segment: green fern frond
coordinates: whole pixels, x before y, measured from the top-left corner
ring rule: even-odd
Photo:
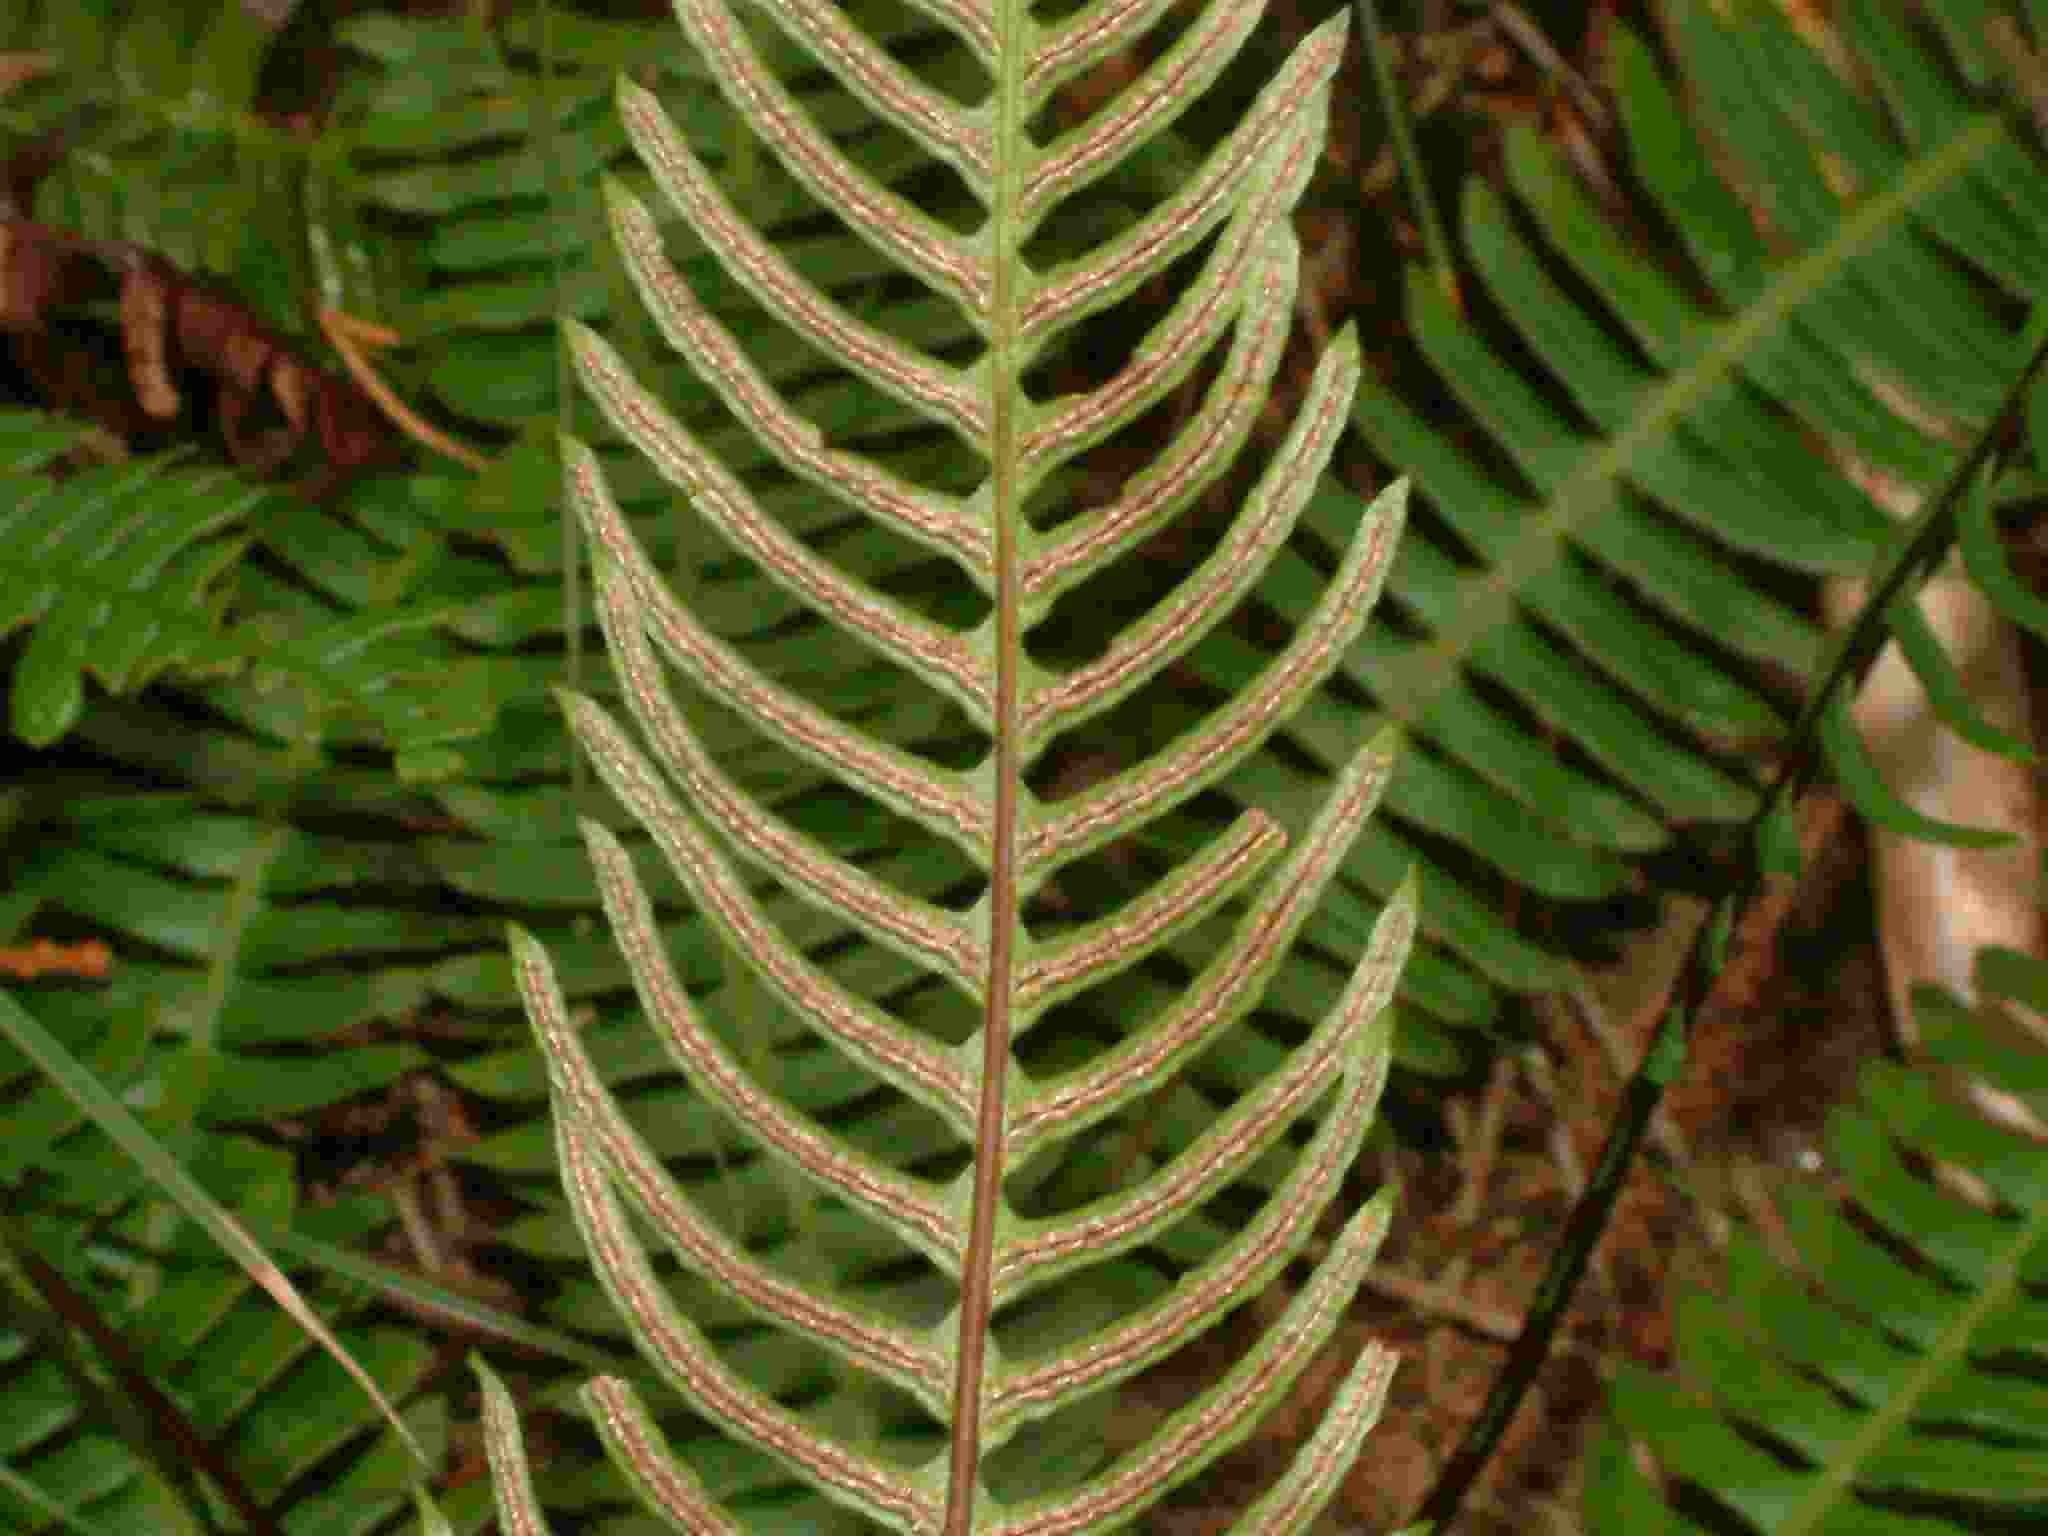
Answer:
[[[2048,1234],[2048,1065],[2035,1011],[2048,1001],[2048,971],[2039,960],[1993,951],[1979,960],[1976,1007],[1929,987],[1914,995],[1922,1046],[1911,1063],[1873,1062],[1864,1069],[1856,1102],[1830,1116],[1824,1151],[1833,1186],[1792,1180],[1772,1197],[1797,1254],[1797,1269],[1784,1267],[1748,1229],[1731,1237],[1720,1290],[1691,1292],[1680,1301],[1678,1382],[1626,1368],[1615,1384],[1612,1424],[1596,1454],[1584,1504],[1594,1532],[1724,1530],[1720,1515],[1775,1536],[1833,1530],[2020,1529],[2042,1517],[2048,1399],[2036,1366],[2048,1322],[2040,1281]],[[1629,1448],[1632,1436],[1652,1453],[1663,1482],[1651,1481]]]
[[[201,672],[232,667],[247,654],[223,644],[228,572],[248,545],[247,523],[261,517],[267,493],[222,471],[193,472],[156,460],[80,472],[60,482],[38,471],[69,448],[79,434],[72,425],[32,415],[0,413],[0,460],[16,467],[0,474],[0,633],[27,626],[34,630],[12,670],[8,715],[15,736],[42,747],[65,735],[83,711],[88,670],[114,692],[133,692],[172,668]]]
[[[1459,315],[1433,281],[1410,280],[1407,317],[1422,358],[1484,433],[1484,449],[1462,447],[1386,383],[1363,384],[1352,418],[1381,457],[1412,475],[1443,527],[1410,539],[1388,585],[1411,633],[1375,625],[1342,673],[1417,737],[1352,865],[1367,887],[1385,890],[1408,853],[1397,826],[1451,842],[1530,893],[1566,902],[1601,898],[1617,889],[1629,857],[1664,845],[1682,823],[1739,820],[1754,803],[1755,787],[1726,757],[1727,744],[1781,741],[1787,722],[1756,687],[1759,663],[1811,683],[1824,637],[1785,595],[1785,577],[1862,571],[1892,529],[1870,487],[1935,487],[2000,400],[2026,355],[2012,311],[2048,293],[2048,178],[2034,138],[1897,6],[1846,5],[1834,20],[1846,76],[1766,2],[1719,6],[1674,0],[1660,9],[1686,88],[1669,79],[1649,44],[1623,29],[1609,55],[1628,176],[1610,212],[1531,125],[1509,131],[1504,195],[1476,179],[1464,188],[1462,231],[1486,324]],[[1482,975],[1505,987],[1556,985],[1561,971],[1505,930],[1500,902],[1462,894],[1458,875],[1429,865],[1426,926]],[[1357,500],[1326,487],[1304,521],[1338,538],[1357,515]],[[1674,234],[1690,261],[1679,271],[1629,233],[1624,221]],[[1261,590],[1280,613],[1299,612],[1283,560]],[[1512,329],[1522,361],[1488,336],[1496,322]]]
[[[400,754],[424,754],[488,729],[500,684],[481,663],[458,658],[440,632],[456,627],[458,603],[387,603],[348,612],[307,593],[299,581],[326,586],[347,531],[336,515],[249,483],[227,470],[191,470],[163,457],[79,471],[58,479],[44,472],[79,436],[76,426],[32,413],[0,412],[0,459],[17,467],[0,472],[0,631],[30,629],[10,679],[10,724],[21,739],[46,747],[81,721],[88,672],[113,693],[131,695],[170,675],[190,684],[208,678],[211,705],[274,741],[296,745],[363,737]],[[249,556],[260,547],[276,552],[296,580],[284,581]],[[358,584],[393,561],[388,547],[345,578]]]
[[[55,695],[67,706],[27,711],[73,747],[56,770],[32,758],[11,781],[5,943],[44,920],[106,940],[114,954],[105,981],[42,990],[35,1012],[100,1078],[151,1110],[153,1130],[216,1173],[259,1228],[355,1246],[391,1219],[382,1196],[294,1214],[294,1159],[240,1131],[392,1087],[430,1062],[416,1044],[361,1038],[367,1025],[404,1018],[436,996],[438,967],[495,939],[497,923],[453,914],[434,862],[396,822],[386,845],[310,829],[320,811],[421,811],[421,798],[360,767],[360,738],[398,762],[490,728],[490,675],[453,649],[450,605],[414,606],[393,574],[404,525],[373,508],[374,490],[330,510],[156,458],[54,479],[45,471],[78,431],[46,417],[0,413],[0,515],[10,526],[0,583],[8,624],[27,624],[10,680],[16,703]],[[243,1274],[164,1221],[145,1181],[10,1050],[0,1068],[9,1121],[0,1179],[17,1236],[115,1329],[255,1496],[311,1528],[376,1521],[399,1506],[409,1473],[397,1444],[376,1444],[375,1418]],[[0,1383],[9,1529],[42,1530],[56,1508],[114,1529],[180,1527],[178,1485],[145,1413],[110,1418],[102,1406],[122,1394],[85,1348],[59,1349],[67,1328],[12,1277]],[[363,1316],[359,1301],[328,1299],[324,1309],[388,1394],[401,1398],[423,1383],[435,1360],[421,1339]],[[233,810],[204,794],[137,792],[138,764],[242,802]],[[317,1464],[340,1475],[309,1492],[302,1479]],[[85,698],[88,671],[119,694]],[[345,607],[325,595],[339,586],[361,601]]]
[[[45,1081],[22,1080],[25,1063],[11,1044],[0,1048],[0,1090],[9,1095],[9,1133],[0,1175],[7,1210],[0,1229],[0,1288],[7,1296],[0,1337],[0,1513],[9,1530],[201,1529],[202,1511],[221,1498],[245,1517],[254,1509],[279,1509],[286,1530],[366,1529],[401,1506],[411,1459],[338,1363],[193,1224],[168,1220],[138,1170]],[[265,1237],[287,1224],[326,1243],[359,1243],[385,1218],[382,1200],[345,1199],[315,1211],[293,1211],[296,1171],[289,1151],[236,1136],[212,1136],[189,1145],[182,1162],[199,1184]],[[95,1040],[62,1008],[52,1010],[51,1031],[79,1046],[101,1082],[159,1107],[154,1123],[177,1137],[175,1092],[138,1005],[121,1016],[133,1027]],[[426,1340],[366,1317],[359,1306],[315,1293],[343,1348],[389,1398],[405,1398],[426,1380],[435,1358]],[[432,1404],[408,1414],[409,1430],[439,1448],[446,1421]],[[302,1481],[317,1464],[332,1473],[310,1488]]]

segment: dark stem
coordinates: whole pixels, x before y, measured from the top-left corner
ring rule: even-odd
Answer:
[[[76,1290],[64,1275],[26,1244],[9,1243],[11,1256],[51,1313],[92,1342],[122,1393],[141,1409],[146,1433],[162,1442],[188,1466],[205,1474],[241,1519],[250,1536],[284,1536],[280,1528],[242,1480],[232,1464],[222,1457],[181,1408],[153,1383],[148,1369],[119,1331],[108,1323],[91,1300]]]
[[[1519,1334],[1480,1411],[1416,1517],[1445,1532],[1517,1412],[1528,1389],[1548,1359],[1552,1339],[1610,1217],[1641,1140],[1664,1093],[1682,1066],[1686,1047],[1687,1010],[1682,1003],[1669,1008],[1627,1087],[1589,1182],[1574,1210]],[[1687,973],[1706,969],[1706,936],[1717,924],[1711,916],[1696,938]]]

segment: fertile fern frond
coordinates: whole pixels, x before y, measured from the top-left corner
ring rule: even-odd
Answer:
[[[1772,1193],[1799,1267],[1786,1268],[1752,1230],[1731,1237],[1721,1289],[1689,1292],[1680,1302],[1677,1382],[1626,1367],[1614,1386],[1614,1422],[1596,1452],[1584,1504],[1594,1532],[1752,1530],[1785,1536],[1824,1531],[2019,1530],[2040,1519],[2048,1449],[2048,1394],[2038,1372],[2048,1313],[2041,1282],[2048,1253],[2048,1058],[2037,1022],[2048,999],[2048,965],[1994,950],[1978,962],[1976,1007],[1929,987],[1914,996],[1922,1046],[1912,1063],[1872,1062],[1863,1071],[1857,1101],[1831,1115],[1824,1149],[1833,1182],[1792,1181]],[[1648,1447],[1663,1476],[1653,1483],[1628,1447],[1631,1435]]]
[[[958,493],[985,471],[951,426],[823,358],[780,326],[653,188],[610,101],[610,73],[626,64],[684,132],[690,151],[782,263],[862,322],[941,357],[978,345],[967,316],[952,300],[898,278],[891,260],[824,210],[756,141],[670,26],[561,14],[551,20],[555,67],[542,86],[532,17],[508,16],[494,41],[462,22],[358,16],[339,35],[384,70],[345,96],[353,185],[373,226],[400,219],[416,241],[369,243],[412,269],[377,313],[413,342],[418,381],[448,410],[525,434],[475,487],[453,485],[435,510],[439,526],[500,546],[523,574],[556,572],[563,544],[552,515],[558,306],[594,331],[644,389],[743,478],[779,527],[855,580],[911,606],[930,599],[934,532],[888,518],[911,507],[886,478]],[[633,452],[598,424],[590,441],[645,548],[711,630],[736,645],[773,638],[778,665],[825,673],[841,709],[859,712],[899,744],[946,753],[959,726],[944,695],[894,667],[840,667],[840,633],[754,551],[703,526],[698,505],[672,508],[664,445]],[[856,93],[880,77],[872,64],[844,85],[797,36],[759,27],[751,39],[798,105],[882,183],[958,226],[982,214],[972,195],[916,141],[936,90],[969,96],[986,88],[984,69],[936,18],[872,2],[849,13],[912,94],[908,135],[897,138]],[[1215,411],[1161,426],[1174,441],[1112,506],[1090,506],[1025,576],[1030,594],[1055,601],[1094,569],[1078,557],[1109,547],[1138,548],[1212,488],[1249,431],[1281,361],[1289,305],[1278,291],[1238,333],[1206,389]],[[1212,226],[1219,195],[1273,139],[1274,94],[1186,181],[1161,175],[1159,161],[1194,158],[1169,127],[1056,212],[1039,238],[1055,264],[1086,234],[1152,204],[1179,233],[1160,258],[1179,257]],[[747,408],[715,393],[689,359],[666,348],[662,329],[705,323],[639,304],[604,226],[603,169],[637,197],[707,318],[748,341]],[[1266,1003],[1283,1032],[1307,1026],[1337,1000],[1346,965],[1413,852],[1373,857],[1371,881],[1339,880],[1274,978]],[[1451,1071],[1496,1004],[1486,982],[1421,944],[1404,978],[1396,1051],[1404,1063]],[[481,750],[465,752],[468,783],[446,797],[451,814],[493,838],[572,838],[557,791]],[[728,734],[725,719],[703,725],[713,755],[792,814],[848,818],[815,802],[832,784],[813,764]],[[1304,825],[1328,780],[1304,767],[1298,740],[1257,750],[1239,772],[1261,786],[1253,799],[1292,829]],[[560,603],[541,581],[511,591],[500,573],[496,597],[477,611],[496,645],[553,643],[560,634]],[[1085,720],[1058,752],[1054,774],[1178,729],[1172,710],[1155,710],[1140,726],[1126,714]],[[1128,560],[1059,615],[1075,655],[1098,651],[1104,622],[1156,566]],[[1152,824],[1140,846],[1170,862],[1217,834],[1212,799]],[[1314,761],[1334,766],[1362,741],[1355,701],[1315,697],[1311,705],[1339,734],[1313,733]],[[1288,597],[1321,588],[1326,539],[1296,535],[1266,570],[1289,569]],[[1116,297],[1062,283],[1034,314],[1038,328],[1083,317]],[[863,466],[865,510],[813,488],[825,462]],[[1177,965],[1200,966],[1220,936],[1219,919],[1163,947]],[[519,705],[528,761],[560,771],[548,724]],[[1202,646],[1255,669],[1242,626],[1222,626]],[[508,1073],[530,1085],[534,1067],[504,1054],[471,1079],[487,1093]],[[486,1154],[532,1167],[543,1143],[527,1129]],[[1055,466],[1042,493],[1049,507],[1089,482],[1072,464]],[[1560,972],[1516,940],[1524,983]],[[849,857],[903,857],[886,839],[843,850]],[[789,437],[791,412],[825,435],[807,446]]]
[[[1177,734],[1139,731],[1124,762],[1075,789],[1050,774],[1068,743],[1176,697],[1166,673],[1232,616],[1288,539],[1327,459],[1358,373],[1348,334],[1328,351],[1215,554],[1080,655],[1061,654],[1074,615],[1143,541],[1231,466],[1287,325],[1297,256],[1286,218],[1318,150],[1343,21],[1314,31],[1200,168],[1112,240],[1090,242],[1072,208],[1214,79],[1258,14],[1228,0],[1189,23],[1120,98],[1064,133],[1040,132],[1048,93],[1098,56],[1153,29],[1164,8],[1102,4],[1056,20],[966,0],[932,5],[917,48],[886,46],[845,13],[792,0],[772,15],[814,58],[768,47],[719,0],[677,6],[696,61],[774,160],[737,189],[649,89],[623,80],[619,113],[655,191],[720,267],[706,295],[634,188],[605,189],[621,259],[662,335],[698,376],[675,403],[614,341],[571,323],[573,362],[604,417],[707,524],[818,622],[727,637],[666,580],[595,450],[567,441],[563,483],[596,554],[598,614],[634,733],[600,700],[564,696],[573,732],[745,979],[718,1000],[749,997],[814,1033],[839,1106],[794,1093],[752,1018],[708,1014],[685,989],[631,846],[596,820],[583,828],[607,914],[651,1028],[749,1163],[766,1158],[798,1232],[861,1229],[858,1265],[761,1250],[721,1202],[670,1174],[652,1122],[617,1099],[572,1023],[546,946],[515,931],[514,965],[551,1074],[557,1147],[575,1223],[636,1342],[694,1409],[842,1507],[903,1532],[1080,1532],[1124,1525],[1246,1433],[1328,1337],[1385,1229],[1385,1196],[1360,1208],[1274,1330],[1210,1392],[1119,1458],[1089,1447],[1090,1400],[1206,1327],[1299,1252],[1361,1142],[1389,1062],[1392,996],[1416,923],[1413,888],[1399,891],[1322,1023],[1275,1053],[1231,1033],[1257,1005],[1377,800],[1393,759],[1387,738],[1356,754],[1295,842],[1258,810],[1147,871],[1149,891],[1116,901],[1099,894],[1142,830],[1241,768],[1339,663],[1372,609],[1402,518],[1398,489],[1373,508],[1273,659]],[[605,1378],[584,1395],[601,1436],[650,1504],[685,1529],[735,1529],[631,1387]],[[1376,1414],[1390,1362],[1368,1349],[1322,1436],[1249,1528],[1291,1532],[1314,1517]],[[749,758],[804,764],[887,829],[902,875],[829,845],[734,770]],[[1207,1124],[1166,1130],[1122,1172],[1104,1162],[1108,1126],[1145,1138],[1146,1105],[1228,1035],[1236,1101]],[[762,230],[755,197],[870,245],[896,274],[853,304]],[[805,1349],[732,1350],[676,1302],[640,1235],[650,1228],[710,1291]],[[1134,347],[1088,374],[1071,342],[1148,279],[1181,270],[1182,296]],[[951,448],[911,460],[862,450],[867,424],[822,422],[791,386],[828,378],[886,421],[941,428]],[[1120,434],[1152,461],[1106,504],[1069,516],[1065,465]],[[866,975],[822,963],[769,904],[780,893],[869,941]],[[505,1405],[493,1390],[486,1420],[508,1525],[541,1523]],[[1166,996],[1094,1040],[1056,1022],[1071,999]],[[1212,357],[1205,399],[1159,452],[1141,418]],[[1144,980],[1154,956],[1222,920],[1230,930],[1172,990]],[[847,668],[914,706],[922,737],[848,706]],[[836,539],[773,504],[794,485],[843,524]],[[914,585],[837,550],[902,550]],[[796,1398],[821,1369],[848,1389],[814,1412]],[[1175,1283],[1142,1282],[1143,1254],[1186,1267]],[[872,118],[821,109],[843,88]]]

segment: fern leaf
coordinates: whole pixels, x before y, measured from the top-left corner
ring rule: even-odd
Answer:
[[[1126,565],[1134,544],[1231,470],[1284,338],[1299,256],[1285,222],[1318,151],[1343,19],[1312,34],[1203,165],[1117,238],[1090,247],[1063,213],[1214,81],[1259,15],[1245,0],[1213,5],[1101,113],[1042,142],[1031,123],[1054,86],[1161,9],[1102,5],[1055,24],[961,0],[929,11],[955,33],[909,65],[839,12],[795,0],[770,15],[816,57],[787,56],[715,0],[680,0],[698,66],[772,155],[741,190],[646,86],[622,83],[619,113],[652,186],[751,309],[677,256],[648,201],[618,182],[606,194],[621,258],[661,335],[697,375],[677,396],[596,329],[568,325],[577,374],[609,425],[811,621],[790,635],[721,636],[666,579],[594,447],[564,443],[564,487],[596,553],[596,604],[625,707],[566,694],[568,722],[607,786],[773,1011],[813,1033],[815,1059],[870,1111],[823,1115],[777,1091],[770,1055],[689,995],[631,844],[594,821],[584,831],[607,913],[648,1021],[696,1092],[821,1215],[839,1209],[869,1229],[870,1262],[919,1277],[893,1294],[757,1252],[664,1165],[650,1122],[619,1098],[577,1035],[548,949],[515,930],[514,971],[548,1065],[568,1204],[603,1284],[642,1351],[696,1410],[838,1504],[902,1532],[1084,1532],[1125,1524],[1244,1435],[1331,1333],[1386,1227],[1386,1195],[1358,1211],[1274,1332],[1208,1396],[1125,1456],[1104,1461],[1072,1438],[1110,1388],[1202,1330],[1301,1250],[1361,1143],[1391,1060],[1393,990],[1416,932],[1415,888],[1395,892],[1344,990],[1307,1037],[1259,1062],[1234,1106],[1121,1181],[1089,1173],[1095,1150],[1203,1053],[1232,1047],[1387,782],[1391,737],[1358,753],[1292,853],[1279,823],[1253,810],[1080,923],[1034,919],[1031,908],[1247,762],[1341,663],[1376,601],[1403,518],[1400,489],[1372,509],[1284,646],[1209,713],[1076,794],[1051,791],[1043,771],[1081,733],[1167,696],[1166,674],[1245,602],[1295,530],[1329,455],[1359,373],[1348,333],[1320,361],[1294,426],[1272,449],[1214,554],[1086,659],[1034,653],[1030,640]],[[679,1306],[626,1214],[628,1205],[713,1292],[861,1379],[865,1416],[808,1411]],[[817,840],[731,765],[766,746],[855,794],[894,828],[911,881]],[[763,224],[788,185],[956,318],[929,329],[901,302],[873,319]],[[686,1528],[730,1529],[635,1393],[601,1380],[586,1397],[621,1468],[652,1505]],[[1207,400],[1108,506],[1058,520],[1071,462],[1139,420],[1213,356]],[[1070,1002],[1147,984],[1151,959],[1235,911],[1232,934],[1175,1001],[1144,1009],[1106,1049],[1049,1023]],[[1126,357],[1060,394],[1039,382],[1081,327],[1177,260],[1194,264],[1180,296]],[[1377,1409],[1390,1361],[1369,1352],[1335,1422],[1259,1515],[1257,1530],[1297,1529],[1320,1505]],[[945,433],[953,448],[939,477],[851,445],[814,413],[823,374],[851,379],[897,431]],[[928,562],[913,595],[765,500],[788,476]],[[823,637],[898,699],[943,699],[945,731],[913,739],[823,687]],[[764,890],[872,940],[888,986],[861,985],[809,954]],[[806,71],[817,67],[943,170],[899,191],[894,155],[829,111]],[[508,1508],[527,1529],[540,1521],[495,1393],[490,1437]],[[1178,1284],[1135,1297],[1136,1253],[1189,1253]],[[1256,1213],[1225,1237],[1205,1211],[1246,1198]]]
[[[190,1468],[162,1448],[170,1412],[207,1451],[207,1475],[233,1477],[232,1503],[240,1510],[288,1504],[295,1519],[317,1522],[384,1518],[396,1509],[410,1458],[336,1359],[194,1226],[166,1229],[147,1176],[48,1081],[20,1081],[24,1057],[9,1043],[0,1077],[10,1096],[9,1141],[0,1174],[10,1191],[7,1230],[9,1303],[0,1339],[0,1518],[24,1532],[44,1530],[54,1510],[69,1509],[89,1528],[112,1530],[189,1523],[197,1500]],[[291,1154],[240,1136],[213,1136],[189,1162],[193,1180],[266,1241],[291,1213],[295,1176]],[[389,1397],[404,1398],[426,1381],[434,1354],[424,1341],[330,1303],[322,1309],[341,1350]],[[91,1041],[87,1064],[101,1081],[162,1103],[173,1096],[157,1052],[147,1049],[144,1007],[131,1001],[125,1033]],[[379,1202],[345,1201],[311,1219],[331,1239],[360,1241],[382,1220]],[[430,1409],[407,1415],[408,1431],[438,1449],[444,1425]],[[75,1016],[53,1009],[48,1032],[78,1039]],[[158,1403],[134,1397],[138,1380],[162,1390]],[[74,1329],[87,1313],[98,1319],[100,1333]],[[315,1463],[326,1469],[313,1487],[305,1479]]]
[[[1721,743],[1781,739],[1788,723],[1758,687],[1753,661],[1812,678],[1823,636],[1753,561],[1791,578],[1857,571],[1877,553],[1891,525],[1867,488],[1882,482],[1936,486],[2003,395],[2023,357],[2013,316],[2048,290],[2048,204],[2039,148],[2020,122],[1975,93],[1943,33],[1882,4],[1846,7],[1820,49],[1772,5],[1671,2],[1658,8],[1669,51],[1622,30],[1609,56],[1626,176],[1594,193],[1534,129],[1509,133],[1502,185],[1472,182],[1461,200],[1464,247],[1492,314],[1518,338],[1512,353],[1451,307],[1433,281],[1410,281],[1407,307],[1420,361],[1459,400],[1488,447],[1475,454],[1385,380],[1362,383],[1352,418],[1385,461],[1408,472],[1447,532],[1410,538],[1389,588],[1419,632],[1372,626],[1342,672],[1417,739],[1346,874],[1384,892],[1411,858],[1407,830],[1456,842],[1518,884],[1558,901],[1597,899],[1619,888],[1629,856],[1664,844],[1683,822],[1740,818],[1754,794]],[[1429,927],[1477,974],[1506,989],[1558,984],[1559,962],[1504,930],[1497,902],[1463,898],[1456,875],[1429,869]],[[1341,714],[1309,710],[1288,728],[1289,742],[1331,769],[1347,739]],[[1328,486],[1303,516],[1337,545],[1357,518],[1358,501]],[[1306,609],[1295,551],[1277,558],[1261,593],[1290,618]],[[1275,766],[1260,760],[1225,788],[1244,802],[1273,806]],[[1222,687],[1248,663],[1211,645],[1193,663]],[[1630,234],[1653,225],[1674,233],[1685,261]],[[1568,762],[1544,748],[1537,725],[1585,754]],[[1610,193],[1641,204],[1623,217],[1600,203]]]
[[[1679,1355],[1691,1391],[1631,1369],[1615,1383],[1613,1428],[1596,1458],[1586,1506],[1595,1531],[1708,1529],[1703,1518],[1662,1509],[1624,1437],[1637,1436],[1654,1454],[1670,1490],[1685,1484],[1748,1528],[1785,1536],[1825,1530],[1922,1530],[1930,1520],[1978,1530],[2038,1518],[2045,1447],[2043,1388],[2025,1363],[2048,1329],[2048,1311],[2034,1282],[2048,1244],[2048,1160],[2041,1135],[2048,1082],[2039,1040],[2012,1010],[2031,1006],[2044,993],[2041,963],[2007,955],[1978,969],[1985,1000],[1974,1010],[1933,987],[1915,993],[1923,1050],[1911,1065],[1875,1061],[1864,1069],[1857,1101],[1831,1115],[1824,1153],[1843,1181],[1840,1199],[1802,1182],[1779,1191],[1776,1203],[1798,1252],[1799,1270],[1783,1268],[1748,1231],[1732,1238],[1721,1292],[1693,1292],[1681,1303]]]
[[[187,680],[226,676],[214,691],[214,707],[298,743],[369,730],[379,744],[404,754],[425,752],[489,728],[497,690],[485,667],[458,661],[430,635],[451,625],[456,610],[449,604],[384,604],[369,612],[336,613],[250,568],[244,557],[260,539],[286,548],[286,562],[308,575],[335,532],[326,515],[222,471],[186,470],[163,458],[79,472],[57,481],[41,471],[77,433],[60,422],[24,413],[0,417],[0,433],[25,467],[19,474],[0,475],[0,630],[25,626],[33,630],[11,678],[10,707],[15,732],[35,745],[48,745],[75,727],[83,714],[88,673],[114,693],[131,694],[168,675]]]
[[[11,412],[0,427],[8,443],[1,453],[19,467],[0,480],[0,533],[9,552],[0,572],[0,630],[32,625],[34,634],[14,670],[10,707],[15,734],[35,745],[48,745],[74,726],[84,706],[84,674],[90,669],[113,691],[132,691],[174,666],[219,670],[240,660],[220,635],[225,576],[247,542],[238,525],[261,513],[269,494],[220,471],[191,473],[159,460],[83,471],[60,482],[41,472],[80,435],[62,421]]]

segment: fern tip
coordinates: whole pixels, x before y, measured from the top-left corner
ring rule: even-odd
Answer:
[[[557,707],[564,715],[572,720],[592,704],[586,696],[564,684],[549,685],[549,695]]]
[[[1350,354],[1354,358],[1361,356],[1361,345],[1357,320],[1353,317],[1347,318],[1327,344],[1325,351],[1325,356]]]
[[[652,227],[654,220],[646,205],[620,177],[605,171],[599,178],[599,189],[609,221],[615,229],[635,221],[643,221]]]
[[[1311,32],[1306,45],[1319,45],[1330,43],[1341,46],[1348,43],[1348,34],[1352,23],[1351,4],[1345,3],[1340,5],[1321,23]]]
[[[621,68],[614,74],[613,91],[622,116],[638,111],[660,110],[658,101],[653,92],[634,79],[627,68]]]
[[[559,322],[564,337],[573,349],[584,349],[603,345],[602,339],[593,328],[573,315],[564,314]],[[565,441],[573,440],[573,433],[559,432],[557,436]]]

